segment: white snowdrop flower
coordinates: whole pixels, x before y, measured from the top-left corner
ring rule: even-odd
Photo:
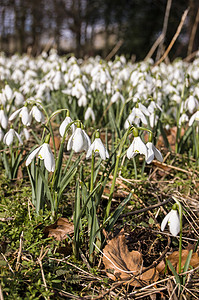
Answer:
[[[199,109],[198,111],[194,113],[191,117],[189,121],[189,126],[191,126],[192,125],[194,121],[199,121]]]
[[[59,128],[59,132],[62,137],[64,136],[65,130],[68,124],[70,124],[73,120],[68,116],[66,116],[66,117],[61,124]],[[72,124],[71,126],[72,132],[73,134],[76,128],[75,124]]]
[[[34,105],[31,110],[30,114],[34,117],[36,121],[40,123],[40,122],[43,123],[45,122],[45,118],[43,114],[36,105]]]
[[[4,110],[2,109],[0,109],[0,123],[3,129],[6,129],[8,125],[8,118]]]
[[[12,128],[4,135],[3,142],[8,146],[9,146],[13,143],[15,136],[22,145],[23,143],[23,142],[19,134]]]
[[[4,94],[7,100],[8,101],[12,100],[13,96],[13,92],[9,85],[7,83],[4,88],[3,90],[2,88],[2,91]]]
[[[106,160],[106,158],[109,158],[109,154],[107,150],[103,144],[100,138],[98,137],[99,138],[95,138],[94,142],[91,144],[88,150],[86,155],[86,159],[89,159],[91,157],[92,153],[92,150],[95,154],[99,154],[102,160]]]
[[[125,101],[123,96],[122,95],[119,91],[116,91],[111,98],[110,102],[111,100],[112,103],[119,102],[117,101],[122,100],[123,104],[124,102]]]
[[[130,146],[127,150],[127,158],[130,159],[134,157],[139,153],[140,154],[144,154],[146,159],[147,157],[147,148],[145,144],[143,142],[139,136],[135,136],[137,137],[134,137],[133,141]]]
[[[78,102],[78,106],[81,107],[81,106],[85,107],[87,104],[87,99],[86,95],[82,95],[79,99]]]
[[[151,143],[153,142],[148,142],[146,145],[148,153],[147,154],[146,163],[149,164],[154,160],[155,157],[158,161],[163,162],[163,158],[161,152]]]
[[[195,111],[194,110],[198,108],[199,104],[197,99],[192,95],[191,95],[186,99],[185,104],[185,106],[191,114]]]
[[[23,135],[25,138],[25,140],[29,140],[30,136],[30,134],[27,128],[25,127],[24,127],[21,132],[20,135],[22,139]]]
[[[23,94],[17,91],[15,91],[14,94],[15,99],[14,102],[15,100],[15,105],[18,106],[24,103],[24,96],[22,95]]]
[[[151,113],[149,117],[149,121],[151,128],[155,128],[154,127],[157,123],[159,118],[158,117],[155,113]]]
[[[177,236],[180,231],[180,221],[178,213],[178,211],[172,209],[164,218],[161,224],[161,229],[163,232],[168,222],[170,232],[173,236]]]
[[[95,119],[95,115],[93,109],[90,107],[88,107],[85,113],[84,119],[87,120],[91,117],[91,118],[94,123]]]
[[[180,116],[179,121],[179,126],[180,126],[185,123],[188,122],[189,119],[186,113],[184,113]]]
[[[32,120],[32,116],[31,113],[28,112],[28,110],[27,106],[23,106],[23,107],[17,110],[10,115],[9,120],[9,121],[13,121],[19,114],[20,119],[21,118],[23,125],[28,126],[30,126]]]
[[[26,166],[28,166],[32,161],[35,157],[37,155],[39,159],[44,160],[44,165],[46,169],[50,172],[54,172],[55,168],[55,161],[54,156],[51,149],[49,144],[47,143],[43,143],[42,145],[37,148],[32,152],[31,152],[26,161]]]
[[[131,114],[128,117],[124,124],[124,128],[127,129],[133,122],[135,125],[139,125],[139,124],[141,120],[143,124],[147,124],[147,120],[144,114],[140,109],[141,108],[134,107],[132,110]]]
[[[0,105],[1,103],[4,107],[6,105],[7,101],[7,100],[4,94],[2,93],[0,93]]]
[[[87,151],[91,144],[90,138],[88,136],[85,132],[85,131],[80,128],[76,128],[75,132],[72,134],[68,141],[67,148],[68,151],[72,149],[77,153],[78,152],[80,152],[84,150]]]
[[[159,105],[159,104],[154,101],[151,101],[147,109],[148,109],[149,114],[152,115],[150,114],[154,113],[154,111],[158,109],[158,110],[162,111],[162,109]]]

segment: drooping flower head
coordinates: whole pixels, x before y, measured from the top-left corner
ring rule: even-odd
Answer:
[[[81,127],[81,125],[79,121],[77,124],[77,127],[74,132],[71,136],[68,141],[67,148],[68,151],[72,149],[73,150],[77,153],[78,152],[85,151],[83,150],[88,151],[89,147],[90,147],[91,143],[90,139],[86,133]]]
[[[26,161],[26,166],[28,166],[32,161],[35,157],[37,155],[39,159],[44,160],[44,165],[46,169],[50,172],[54,172],[55,170],[55,161],[54,156],[50,147],[49,142],[48,144],[50,136],[47,136],[46,140],[42,145],[38,147],[32,152],[31,152]]]
[[[168,222],[170,232],[173,236],[177,236],[180,231],[180,221],[177,209],[177,205],[175,204],[174,204],[171,211],[165,216],[161,224],[161,229],[163,232]]]
[[[107,150],[103,144],[100,138],[100,135],[98,130],[95,135],[95,139],[93,143],[90,146],[88,150],[86,155],[86,159],[90,158],[92,154],[93,151],[95,154],[99,154],[101,158],[101,159],[106,160],[104,159],[109,158],[109,154]]]
[[[61,124],[59,128],[59,132],[62,137],[64,136],[65,130],[67,126],[68,125],[72,122],[74,121],[71,119],[69,111],[67,110],[66,116],[62,123]],[[76,128],[75,124],[72,124],[71,126],[72,132],[73,134]]]
[[[134,127],[133,132],[134,137],[133,141],[130,146],[127,150],[127,158],[130,159],[134,157],[138,154],[144,154],[147,159],[147,148],[143,141],[141,139],[138,134],[138,129]]]

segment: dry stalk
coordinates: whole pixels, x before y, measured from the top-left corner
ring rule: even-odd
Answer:
[[[1,283],[0,285],[0,300],[4,300],[3,294],[1,286]]]
[[[20,263],[20,259],[22,251],[23,241],[23,230],[20,236],[20,242],[18,254],[17,258],[16,267],[16,271],[20,270],[19,269]]]
[[[156,61],[159,60],[159,59],[163,52],[163,46],[167,30],[168,25],[168,21],[171,7],[172,1],[173,0],[168,0],[167,3],[164,19],[162,33],[163,37],[159,45],[158,51],[157,52]]]
[[[186,18],[189,11],[189,8],[187,8],[184,12],[181,19],[180,23],[174,36],[168,47],[163,55],[154,65],[154,67],[160,64],[168,55],[173,46],[181,31]]]
[[[196,17],[192,30],[189,42],[187,56],[191,55],[192,49],[193,49],[193,45],[197,29],[199,21],[199,7],[197,13]]]

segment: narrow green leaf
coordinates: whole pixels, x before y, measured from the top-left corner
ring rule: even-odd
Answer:
[[[120,203],[118,207],[117,207],[109,220],[108,224],[105,231],[110,232],[110,230],[111,230],[118,219],[123,210],[125,206],[131,198],[132,194],[131,191],[128,196],[121,202],[123,203]]]

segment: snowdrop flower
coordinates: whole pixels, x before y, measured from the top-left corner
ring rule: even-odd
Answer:
[[[111,101],[113,103],[117,102],[121,99],[124,104],[124,100],[125,101],[123,96],[122,95],[119,91],[116,91],[111,98],[110,102]]]
[[[96,132],[96,137],[94,141],[90,146],[88,150],[86,155],[86,159],[90,158],[92,154],[92,150],[96,155],[98,153],[100,155],[101,159],[106,160],[104,159],[109,158],[109,154],[107,150],[104,146],[99,136],[99,132]]]
[[[34,117],[36,121],[40,123],[40,122],[43,123],[45,122],[45,118],[43,114],[36,105],[34,105],[31,110],[30,114]]]
[[[180,116],[179,121],[179,126],[180,126],[184,123],[188,122],[188,118],[189,119],[187,115],[185,114],[187,113],[184,113]]]
[[[51,149],[49,144],[45,142],[40,146],[35,149],[28,157],[26,161],[26,166],[28,166],[32,161],[35,157],[37,155],[39,159],[44,160],[44,164],[46,169],[50,172],[54,172],[55,168],[55,161],[54,156]]]
[[[72,149],[73,150],[77,153],[78,152],[80,152],[84,150],[87,151],[91,144],[90,138],[88,136],[85,131],[78,127],[71,136],[68,141],[67,148],[68,151]]]
[[[5,135],[3,139],[3,142],[8,146],[10,146],[13,142],[14,138],[16,137],[20,143],[21,144],[23,144],[23,142],[19,134],[12,128],[5,134]]]
[[[133,141],[130,146],[127,150],[127,158],[130,159],[134,157],[139,153],[140,154],[144,154],[146,158],[148,157],[147,148],[146,146],[138,135],[138,130],[136,129],[134,129],[134,133],[133,131],[134,137]]]
[[[153,142],[148,142],[146,145],[148,153],[147,151],[147,155],[146,162],[148,164],[150,164],[153,160],[155,157],[158,161],[163,162],[163,158],[161,152],[151,143]]]
[[[185,103],[185,106],[191,114],[192,114],[194,110],[198,108],[199,104],[197,99],[192,95],[191,95],[186,99]]]
[[[78,106],[81,107],[82,105],[84,108],[87,104],[87,97],[84,95],[83,95],[79,98],[78,102]]]
[[[197,112],[193,114],[189,121],[189,126],[191,126],[192,125],[194,121],[199,121],[199,109]]]
[[[59,132],[62,137],[64,136],[65,130],[68,124],[69,124],[74,121],[70,118],[69,113],[70,112],[67,112],[67,116],[66,117],[61,124],[59,128]],[[74,132],[76,128],[77,127],[73,124],[71,125],[72,133],[74,133]]]
[[[179,217],[178,212],[177,210],[172,209],[164,218],[161,224],[161,229],[163,232],[168,222],[170,232],[173,236],[177,236],[177,235],[180,231],[180,221]]]
[[[30,136],[30,134],[27,128],[25,127],[24,127],[21,132],[20,134],[21,138],[23,135],[25,138],[25,140],[29,140]]]
[[[13,92],[9,85],[7,84],[6,84],[4,89],[2,89],[2,91],[5,96],[7,100],[8,101],[12,100],[13,96]]]
[[[24,96],[19,92],[15,91],[14,93],[15,101],[15,105],[18,106],[24,103]]]
[[[28,110],[27,106],[23,106],[23,107],[17,110],[13,113],[10,115],[9,120],[9,121],[13,121],[19,114],[20,119],[21,118],[23,125],[28,126],[30,126],[32,120],[32,116],[28,111]]]
[[[4,108],[0,109],[0,123],[3,129],[6,129],[8,125],[8,118],[6,114],[3,109]]]
[[[90,107],[88,107],[85,113],[84,119],[87,120],[89,119],[90,116],[91,118],[94,123],[95,119],[95,115],[93,109]]]
[[[131,113],[128,117],[124,124],[124,128],[126,129],[133,123],[138,126],[141,120],[143,124],[147,124],[147,120],[145,116],[145,115],[149,116],[150,115],[146,107],[140,103],[137,105],[136,103],[136,107],[133,108]]]

